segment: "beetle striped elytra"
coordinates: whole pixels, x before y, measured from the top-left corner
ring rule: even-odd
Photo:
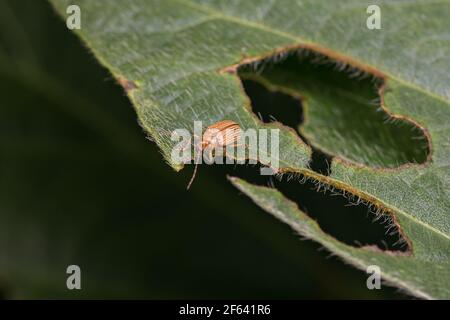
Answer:
[[[231,120],[224,120],[215,123],[206,128],[201,140],[196,147],[198,151],[198,156],[195,162],[195,166],[193,174],[186,189],[189,189],[196,175],[198,163],[203,152],[207,148],[224,148],[230,145],[234,144],[235,146],[241,135],[241,127],[235,122]]]

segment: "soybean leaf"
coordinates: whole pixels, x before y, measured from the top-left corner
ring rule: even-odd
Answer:
[[[243,128],[266,128],[274,126],[261,123],[248,107],[250,102],[242,89],[238,76],[233,66],[255,59],[260,59],[291,49],[307,48],[382,78],[385,83],[380,99],[383,107],[398,118],[409,119],[425,131],[431,144],[431,158],[423,165],[414,164],[386,170],[344,161],[345,155],[335,150],[330,176],[323,176],[307,167],[312,151],[287,128],[282,128],[280,135],[280,164],[283,173],[298,173],[367,201],[391,215],[409,243],[410,251],[407,256],[343,245],[320,231],[311,219],[297,211],[292,204],[275,190],[263,189],[238,180],[233,182],[260,205],[291,225],[301,234],[319,242],[333,252],[361,268],[374,264],[379,265],[385,279],[417,296],[428,298],[450,298],[450,292],[450,218],[449,123],[450,116],[448,87],[450,82],[448,70],[450,56],[449,25],[450,4],[446,1],[408,2],[401,1],[377,2],[382,11],[382,30],[371,30],[366,27],[366,8],[375,1],[297,1],[287,4],[282,1],[197,1],[190,0],[154,1],[134,0],[129,2],[51,0],[62,16],[69,4],[78,4],[82,11],[82,27],[78,33],[97,57],[125,87],[138,115],[141,125],[159,146],[166,161],[177,170],[182,168],[170,159],[171,146],[170,133],[175,128],[190,128],[194,120],[203,120],[206,126],[224,119],[236,120]],[[329,145],[331,140],[315,141]],[[358,155],[364,155],[365,150],[357,150]],[[316,131],[315,135],[328,133]]]

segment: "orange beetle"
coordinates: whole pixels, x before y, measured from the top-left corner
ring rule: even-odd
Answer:
[[[207,148],[216,148],[220,147],[224,148],[229,145],[236,144],[240,137],[242,131],[240,126],[236,122],[229,120],[224,120],[213,124],[208,127],[203,134],[202,139],[197,146],[199,156],[196,161],[194,171],[190,181],[187,187],[189,189],[196,175],[198,163],[203,152]]]

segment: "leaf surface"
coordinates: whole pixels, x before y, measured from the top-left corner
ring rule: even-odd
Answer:
[[[379,169],[342,160],[349,157],[335,149],[330,176],[323,176],[307,168],[312,150],[290,130],[282,128],[280,135],[280,164],[284,173],[300,173],[325,185],[342,190],[367,201],[392,215],[412,248],[409,256],[347,246],[325,235],[312,220],[298,210],[276,191],[254,186],[239,180],[232,181],[259,205],[287,223],[300,233],[319,242],[333,252],[361,268],[375,263],[381,267],[384,278],[415,295],[428,298],[450,298],[450,169],[450,117],[449,86],[450,44],[450,1],[378,1],[382,14],[382,30],[369,30],[366,26],[366,7],[375,1],[296,1],[287,5],[282,1],[193,1],[189,0],[157,1],[132,0],[124,4],[112,1],[50,0],[63,16],[68,4],[78,4],[82,11],[82,28],[78,33],[97,57],[128,90],[142,126],[159,146],[166,161],[178,171],[181,167],[170,160],[172,145],[169,132],[177,128],[192,128],[193,120],[202,120],[206,126],[224,119],[234,120],[244,128],[267,128],[275,125],[261,123],[251,110],[237,74],[223,71],[227,68],[248,61],[274,55],[288,49],[306,48],[383,78],[385,83],[381,106],[396,117],[412,121],[425,131],[431,143],[431,158],[423,165],[410,165],[388,170]],[[371,154],[367,145],[353,146],[356,162],[375,161],[380,158]],[[332,147],[333,139],[318,142]]]

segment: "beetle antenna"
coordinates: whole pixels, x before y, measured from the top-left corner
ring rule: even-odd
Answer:
[[[187,189],[188,191],[193,182],[196,175],[198,164],[197,162],[195,165],[195,166],[193,174],[188,184]]]
[[[200,152],[196,159],[195,164],[194,171],[192,176],[188,184],[187,189],[188,191],[193,182],[196,175],[198,164],[200,160],[201,152]]]

